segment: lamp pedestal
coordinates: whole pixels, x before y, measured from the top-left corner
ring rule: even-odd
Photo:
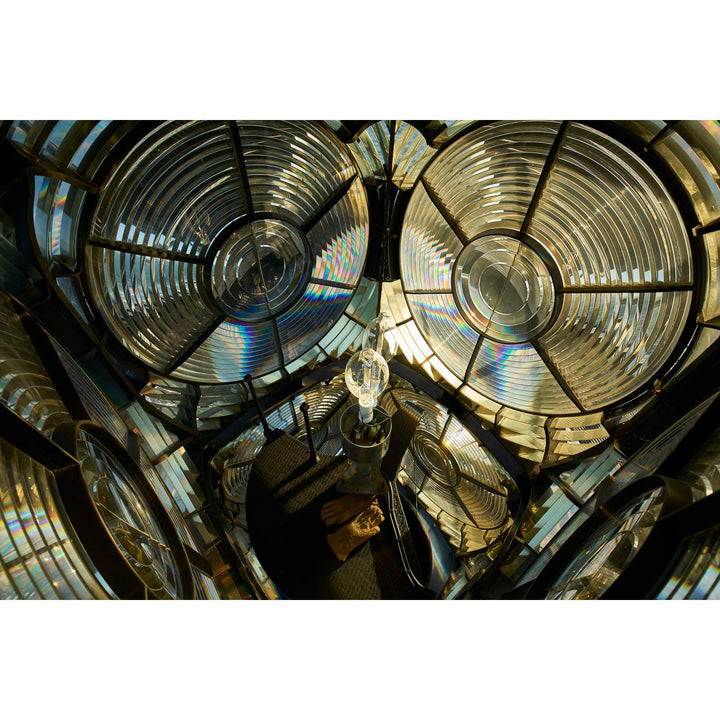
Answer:
[[[359,421],[358,417],[359,405],[355,404],[345,410],[340,421],[343,449],[348,460],[344,477],[337,484],[336,489],[342,493],[375,494],[386,494],[387,485],[380,471],[380,464],[389,447],[392,424],[390,416],[382,409],[378,407],[374,408],[374,413],[372,427],[376,427],[382,437],[379,441],[363,441],[357,442],[353,440],[353,432]]]

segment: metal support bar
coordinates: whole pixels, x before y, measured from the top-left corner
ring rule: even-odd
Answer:
[[[131,245],[98,237],[92,237],[89,241],[89,245],[131,254],[155,258],[190,263],[203,264],[207,261],[205,257],[165,250],[159,248],[139,245]]]
[[[302,233],[306,234],[311,231],[314,226],[321,220],[323,216],[333,208],[347,193],[357,177],[357,173],[355,173],[342,183],[326,201],[303,225],[301,229]]]
[[[252,199],[250,184],[242,146],[242,143],[237,122],[231,121],[227,121],[227,125],[230,131],[233,149],[233,155],[238,171],[243,190],[244,198],[250,218],[254,217],[254,207]]]
[[[263,427],[263,432],[267,440],[272,436],[272,431],[266,419],[258,398],[252,381],[253,379],[251,374],[247,374],[244,379],[248,386],[255,404],[257,412]]]
[[[422,185],[431,201],[440,213],[445,221],[459,239],[464,246],[470,244],[470,238],[467,236],[438,195],[426,179],[422,174],[421,179]]]
[[[695,236],[701,236],[713,232],[720,230],[720,217],[719,217],[702,226],[698,226],[692,229]]]
[[[586,412],[586,411],[579,399],[548,354],[537,339],[531,341],[532,348],[534,348],[549,371],[554,378],[568,397],[581,412]]]
[[[533,194],[532,198],[521,227],[520,232],[521,236],[526,234],[531,223],[550,174],[556,163],[560,148],[562,142],[569,124],[569,121],[563,121],[560,126],[557,134],[550,149]]]
[[[312,431],[308,411],[308,406],[307,402],[303,402],[300,407],[303,417],[306,431],[308,446],[310,452],[312,465],[316,465],[318,459],[312,435]]]
[[[673,121],[667,121],[665,127],[658,132],[643,148],[646,152],[650,150],[653,146],[660,142],[672,132],[674,132],[674,127],[679,121],[675,120]]]
[[[178,356],[171,362],[169,366],[164,369],[163,374],[168,376],[172,373],[193,355],[212,335],[225,320],[227,316],[220,315],[215,317],[205,329],[198,336],[194,338],[192,342],[182,350]]]
[[[648,283],[644,284],[636,284],[616,286],[569,286],[554,289],[556,294],[591,293],[601,294],[606,293],[656,292],[666,292],[691,291],[695,288],[692,283],[677,283],[653,284]]]

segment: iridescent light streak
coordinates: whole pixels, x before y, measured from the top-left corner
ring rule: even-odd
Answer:
[[[331,239],[316,259],[313,275],[313,279],[318,279],[349,284],[356,282],[360,270],[358,261],[364,253],[362,251],[366,244],[366,237],[365,226],[355,226],[340,233],[336,237]]]
[[[111,121],[100,121],[88,135],[76,151],[71,160],[69,166],[74,169],[77,169],[86,153],[98,138],[103,131],[109,126]]]
[[[67,183],[61,182],[56,191],[53,205],[53,209],[51,233],[51,253],[53,257],[61,254],[61,237],[63,218],[66,203],[71,186]]]
[[[427,228],[413,224],[408,224],[403,230],[402,247],[403,278],[409,290],[426,289],[441,290],[450,289],[453,266],[456,258],[453,252],[445,245],[443,240],[434,236]]]
[[[419,294],[407,296],[408,303],[416,313],[416,318],[420,318],[419,323],[425,328],[430,328],[434,331],[432,335],[443,339],[441,344],[448,345],[450,335],[459,333],[463,339],[474,346],[480,336],[463,320],[448,294],[443,295]]]
[[[509,393],[516,380],[512,371],[519,367],[515,365],[517,357],[530,347],[529,345],[514,346],[496,343],[486,340],[481,347],[470,380],[470,384],[481,390],[487,391],[489,385],[492,389],[490,395],[501,400],[499,402],[507,402]]]
[[[707,120],[705,121],[701,121],[701,123],[706,130],[720,143],[720,123],[716,120]]]
[[[335,319],[342,311],[352,295],[352,289],[348,289],[310,284],[299,302],[289,311],[278,319],[278,329],[286,362],[295,360],[330,331]]]
[[[48,214],[45,208],[51,179],[44,176],[39,178],[35,177],[35,193],[33,207],[33,218],[36,234],[40,248],[47,252],[46,244],[42,240],[46,238],[47,229],[45,225],[47,221]]]
[[[716,548],[703,575],[690,595],[688,599],[706,599],[709,595],[716,585],[720,576],[720,553],[718,553]]]
[[[178,376],[200,376],[212,368],[212,376],[219,382],[228,382],[242,378],[246,374],[264,374],[279,366],[279,361],[271,323],[251,324],[228,320],[222,323],[217,329],[189,360],[178,369]]]
[[[58,121],[42,147],[41,154],[51,158],[53,158],[65,138],[75,123],[75,121]]]
[[[342,302],[350,297],[353,291],[350,289],[330,287],[311,283],[298,303],[298,307],[292,310],[293,313],[297,312],[298,315],[303,313],[309,308],[300,306]]]

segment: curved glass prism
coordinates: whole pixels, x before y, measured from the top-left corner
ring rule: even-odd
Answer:
[[[604,521],[575,554],[564,571],[556,577],[546,595],[546,599],[594,599],[602,596],[635,557],[650,533],[662,509],[665,497],[664,488],[660,487],[650,491],[628,503]]]
[[[134,484],[132,477],[115,455],[90,433],[81,430],[77,445],[77,454],[87,488],[104,525],[132,570],[156,597],[170,599],[178,597],[181,586],[178,569],[168,540],[155,519],[152,511]]]

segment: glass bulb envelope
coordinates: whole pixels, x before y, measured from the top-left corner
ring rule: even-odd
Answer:
[[[378,397],[386,387],[389,379],[389,369],[386,361],[379,353],[369,348],[365,348],[354,354],[348,361],[345,372],[345,379],[349,391],[358,398],[360,419],[367,424],[372,420],[374,407],[376,406]]]
[[[388,362],[393,358],[397,351],[398,345],[396,334],[393,332],[396,328],[391,316],[386,313],[382,312],[372,322],[368,324],[363,334],[362,347],[372,349],[382,355],[384,359]]]

